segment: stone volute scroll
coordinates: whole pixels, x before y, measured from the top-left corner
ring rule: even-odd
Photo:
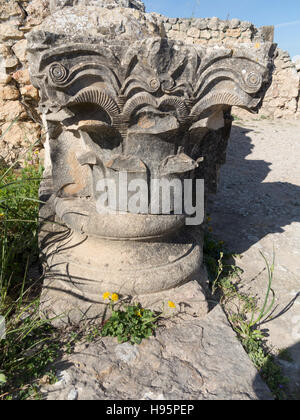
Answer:
[[[101,300],[102,294],[108,291],[135,298],[155,308],[166,297],[178,303],[187,302],[191,313],[203,317],[207,312],[207,303],[201,287],[201,268],[203,260],[202,237],[199,229],[186,223],[188,213],[175,211],[182,203],[182,198],[171,193],[170,211],[166,212],[163,204],[164,194],[160,194],[155,206],[151,201],[153,180],[167,180],[184,188],[191,183],[195,188],[197,179],[204,179],[206,194],[216,192],[220,165],[225,163],[227,143],[230,135],[232,105],[255,111],[259,105],[270,77],[272,44],[242,45],[235,49],[190,45],[168,39],[160,22],[151,15],[146,14],[139,1],[86,1],[57,10],[36,30],[28,35],[28,50],[32,83],[40,90],[40,107],[47,133],[45,171],[40,191],[45,204],[41,210],[41,219],[49,220],[41,230],[40,245],[47,266],[40,309],[48,316],[66,315],[64,321],[76,323],[84,316],[91,318],[104,314],[105,306]],[[129,186],[137,180],[147,186],[148,203],[135,212],[129,204],[134,202],[137,191]],[[104,205],[98,184],[104,181],[127,193]],[[199,196],[193,191],[194,201]]]

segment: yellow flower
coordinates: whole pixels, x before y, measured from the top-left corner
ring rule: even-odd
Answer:
[[[4,213],[0,213],[0,218],[3,218],[5,216]]]
[[[212,219],[209,215],[207,218],[208,223],[209,222],[213,221],[212,220]]]
[[[104,293],[102,297],[103,297],[104,300],[106,300],[110,298],[110,294],[111,293],[107,292],[105,293]]]
[[[112,293],[111,300],[115,302],[119,300],[119,298],[118,294],[114,293],[113,295]]]
[[[142,317],[141,312],[139,309],[137,312],[136,310],[136,315],[140,317]]]
[[[175,307],[176,309],[176,306],[174,302],[170,301],[168,303],[169,307],[174,309]]]

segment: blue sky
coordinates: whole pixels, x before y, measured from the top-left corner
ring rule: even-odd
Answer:
[[[275,25],[275,40],[281,48],[288,51],[292,57],[299,54],[300,56],[300,0],[144,0],[148,12],[156,12],[171,17],[211,17],[215,16],[221,19],[234,18],[238,18],[242,20],[251,21],[256,26],[271,25]]]

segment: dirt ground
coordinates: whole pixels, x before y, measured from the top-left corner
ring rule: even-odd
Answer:
[[[271,263],[274,247],[276,258],[275,274],[273,287],[276,294],[276,309],[271,320],[262,326],[269,333],[268,343],[276,354],[277,349],[288,349],[293,361],[280,361],[286,375],[290,376],[292,392],[300,397],[300,163],[300,121],[274,120],[236,120],[234,125],[227,156],[227,163],[222,167],[218,195],[210,197],[208,209],[212,220],[213,234],[220,240],[224,240],[230,250],[243,256],[236,259],[236,264],[244,270],[242,277],[242,290],[263,300],[265,296],[268,279],[264,262],[259,252],[260,250]]]

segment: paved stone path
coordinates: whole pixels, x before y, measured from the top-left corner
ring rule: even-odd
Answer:
[[[276,350],[288,348],[294,362],[280,361],[291,381],[292,392],[300,398],[300,194],[300,121],[269,121],[265,120],[253,121],[239,120],[235,122],[229,146],[227,162],[221,170],[220,187],[217,196],[210,199],[209,210],[212,220],[213,233],[217,238],[225,241],[231,251],[240,254],[244,257],[236,259],[236,264],[244,270],[242,277],[242,290],[258,296],[262,300],[265,296],[268,278],[260,251],[271,261],[274,247],[276,258],[274,285],[277,307],[274,314],[275,319],[265,324],[264,328],[269,330],[268,344]]]
[[[167,328],[159,328],[155,337],[143,341],[141,345],[133,346],[128,343],[118,345],[116,339],[104,338],[90,344],[78,343],[73,354],[64,356],[55,366],[59,380],[55,385],[43,387],[42,392],[46,400],[163,400],[167,401],[178,400],[245,400],[272,399],[271,393],[260,377],[232,330],[220,306],[216,306],[204,319],[192,318],[181,323],[177,317]]]

